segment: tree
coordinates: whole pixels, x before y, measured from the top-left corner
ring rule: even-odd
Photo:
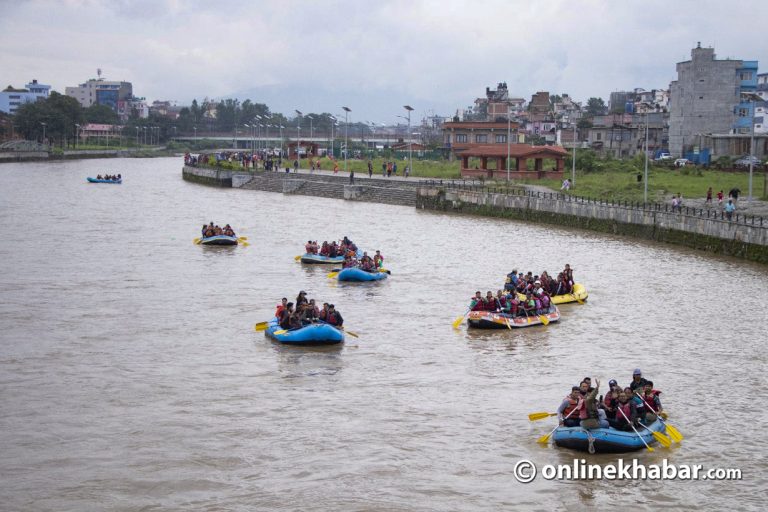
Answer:
[[[84,110],[84,115],[86,122],[90,123],[107,124],[117,124],[119,121],[117,114],[113,109],[105,105],[94,104]]]
[[[46,139],[53,143],[60,142],[67,138],[74,137],[75,131],[75,124],[81,124],[85,122],[82,108],[76,99],[53,91],[47,99],[29,103],[20,106],[15,115],[15,124],[18,128],[19,133],[27,139],[42,141],[44,130]]]
[[[604,115],[606,110],[606,106],[602,98],[592,97],[588,99],[586,110],[587,114],[592,117],[599,115]]]

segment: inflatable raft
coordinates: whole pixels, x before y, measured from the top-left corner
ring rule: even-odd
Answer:
[[[521,328],[544,324],[539,316],[546,316],[549,322],[557,322],[560,318],[560,313],[556,306],[552,305],[546,314],[538,315],[529,313],[529,316],[519,315],[514,317],[505,313],[499,313],[484,311],[471,311],[467,316],[467,323],[469,327],[484,329],[498,329]]]
[[[389,276],[387,273],[378,271],[372,272],[368,272],[358,268],[345,268],[340,271],[337,277],[338,281],[358,282],[371,281],[377,281],[385,279]]]
[[[201,238],[200,243],[201,245],[205,245],[226,246],[238,245],[238,240],[236,237],[224,235],[215,235],[217,236],[207,237]]]
[[[639,450],[645,448],[642,439],[649,445],[656,443],[651,431],[665,432],[665,425],[657,419],[655,422],[647,426],[650,431],[640,426],[637,430],[641,437],[633,431],[624,431],[611,428],[603,428],[586,430],[580,427],[559,427],[554,431],[553,440],[557,446],[593,453],[621,453]]]
[[[330,257],[317,254],[306,253],[300,257],[301,263],[310,264],[328,264],[339,265],[343,264],[344,260],[343,256]],[[358,250],[356,254],[358,258],[362,258],[363,251]]]
[[[274,334],[283,330],[275,317],[269,323],[268,327],[265,331],[265,336],[275,341],[286,344],[295,345],[330,345],[344,342],[344,332],[329,324],[325,323],[317,323],[308,325],[298,329],[288,330],[284,333],[280,334]]]
[[[88,177],[87,176],[87,181],[91,183],[99,183],[116,184],[120,184],[122,183],[122,179],[114,180],[109,180],[99,179]]]
[[[578,283],[574,283],[572,293],[570,294],[566,294],[556,295],[551,297],[552,302],[557,305],[562,304],[582,301],[586,301],[588,297],[587,289],[583,285]]]

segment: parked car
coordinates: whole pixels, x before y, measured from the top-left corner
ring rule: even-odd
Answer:
[[[656,162],[661,161],[672,160],[672,156],[668,153],[661,153],[653,160],[658,161]]]
[[[762,163],[756,156],[745,155],[734,162],[735,167],[749,167],[750,163],[755,167],[761,167]]]
[[[679,158],[674,161],[674,166],[677,167],[683,167],[689,165],[693,165],[693,162],[685,158]]]

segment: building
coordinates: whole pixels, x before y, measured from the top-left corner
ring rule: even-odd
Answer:
[[[177,106],[172,102],[170,101],[154,101],[149,109],[153,114],[173,120],[177,120],[183,107]]]
[[[757,61],[727,60],[716,60],[713,48],[702,48],[700,44],[691,51],[691,60],[677,63],[677,80],[670,83],[669,102],[669,151],[674,156],[680,156],[691,151],[711,134],[735,134],[748,133],[752,116],[753,102],[742,102],[741,92],[755,92],[757,88]]]
[[[529,105],[529,112],[531,116],[545,116],[551,114],[552,110],[549,92],[543,91],[539,91],[532,95],[531,101]]]
[[[118,102],[127,100],[133,98],[132,85],[130,82],[118,81],[108,81],[102,78],[99,71],[99,79],[90,79],[86,82],[74,87],[65,87],[65,94],[76,99],[84,109],[96,104],[108,106],[117,112],[118,110]]]
[[[458,152],[457,156],[461,159],[461,178],[506,179],[540,179],[545,178],[561,180],[563,176],[564,168],[564,159],[569,153],[561,146],[536,146],[518,143],[507,145],[477,144]],[[476,163],[473,166],[469,159],[475,159]],[[529,160],[533,162],[531,170],[528,165]]]
[[[132,117],[136,117],[144,119],[148,118],[150,109],[144,98],[133,97],[123,100],[118,100],[117,105],[117,112],[120,120],[124,122]]]
[[[486,88],[486,94],[485,98],[477,98],[474,103],[473,114],[474,121],[486,121],[490,122],[506,120],[508,116],[517,117],[524,109],[525,103],[525,99],[521,98],[510,98],[506,82],[499,82],[496,89]],[[459,117],[464,120],[465,116]]]
[[[35,78],[31,82],[26,84],[24,88],[17,89],[9,85],[7,88],[0,92],[0,111],[14,115],[18,107],[26,103],[47,99],[50,93],[51,86],[39,83]]]
[[[627,103],[633,103],[634,92],[624,91],[616,91],[610,93],[608,108],[609,113],[614,114],[622,114],[627,112]]]
[[[611,114],[603,116],[594,116],[593,125],[588,131],[587,141],[592,149],[603,155],[610,155],[616,158],[627,158],[639,153],[642,154],[645,145],[646,121],[648,125],[648,150],[650,155],[667,148],[666,125],[666,114],[656,112],[645,114]]]
[[[506,147],[508,131],[512,133],[510,142],[517,142],[519,123],[514,121],[506,122],[449,121],[443,124],[442,128],[444,148],[450,150],[452,155],[458,152],[479,144],[487,145],[496,144]]]

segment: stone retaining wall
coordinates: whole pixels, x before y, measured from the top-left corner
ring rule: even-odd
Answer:
[[[531,194],[508,194],[474,190],[463,190],[434,187],[422,187],[417,192],[417,208],[508,218],[591,230],[672,243],[720,254],[724,254],[768,264],[768,225],[752,224],[743,221],[737,222],[667,211],[626,206],[578,202],[574,200],[565,200],[557,194],[539,196]]]

